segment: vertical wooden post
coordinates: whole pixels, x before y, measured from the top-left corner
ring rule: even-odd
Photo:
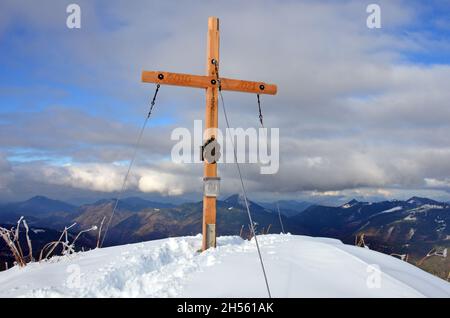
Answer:
[[[142,74],[142,81],[144,82],[206,89],[205,128],[204,141],[211,141],[213,136],[217,141],[218,117],[218,99],[219,95],[216,70],[218,73],[219,65],[219,19],[215,17],[209,17],[208,22],[207,45],[206,70],[206,76],[156,71],[144,71]],[[203,234],[202,249],[203,251],[211,247],[216,247],[216,195],[219,178],[217,176],[217,163],[209,163],[205,159],[204,166],[204,180],[207,189],[203,195],[203,209],[202,230]],[[246,81],[234,79],[220,78],[221,90],[236,91],[250,93],[275,95],[277,92],[277,85],[260,82]]]
[[[208,197],[204,195],[203,200],[203,224],[202,228],[203,236],[202,249],[203,251],[211,247],[216,247],[216,197]],[[217,69],[219,66],[219,19],[215,17],[209,17],[208,22],[207,47],[207,61],[206,59],[207,76],[216,76],[216,66],[211,62],[215,60],[217,64]],[[206,88],[206,106],[205,127],[206,133],[204,137],[206,140],[212,137],[216,137],[216,130],[218,127],[218,86]],[[211,164],[205,161],[204,166],[204,177],[217,177],[217,163]]]

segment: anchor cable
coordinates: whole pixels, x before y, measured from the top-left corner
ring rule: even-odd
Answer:
[[[279,203],[277,201],[277,207],[279,219],[281,225],[282,233],[285,234],[284,226],[282,220],[281,212],[279,207]]]
[[[151,104],[148,114],[142,126],[136,142],[135,144],[132,158],[130,162],[119,193],[115,201],[114,207],[110,216],[104,232],[103,238],[100,245],[100,249],[103,245],[105,240],[112,220],[118,206],[118,204],[121,198],[127,182],[130,173],[138,152],[142,137],[155,105],[157,95],[159,91],[160,85],[161,84],[157,84],[156,88]]]
[[[249,220],[252,233],[254,238],[264,278],[269,298],[272,298],[267,276],[259,244],[255,230],[253,220],[251,214],[247,197],[247,194],[243,180],[241,169],[237,157],[237,150],[233,139],[231,135],[229,122],[226,110],[226,108],[222,92],[221,83],[219,76],[218,69],[217,61],[213,60],[212,62],[215,66],[215,71],[217,79],[218,85],[218,89],[223,111],[224,116],[230,137],[233,148],[234,159],[236,164],[237,169],[240,179],[241,188],[244,198],[244,200]]]

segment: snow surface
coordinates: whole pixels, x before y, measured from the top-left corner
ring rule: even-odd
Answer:
[[[382,214],[392,213],[398,211],[402,210],[403,208],[400,206],[399,206],[386,210],[380,212],[372,215],[369,219],[372,219]]]
[[[201,235],[193,237],[181,237],[93,250],[66,257],[55,258],[43,263],[34,263],[22,269],[15,267],[0,274],[0,297],[266,297],[267,295],[254,241],[245,241],[238,237],[218,237],[218,247],[198,254],[201,243]],[[450,297],[450,284],[396,258],[366,249],[343,244],[338,240],[289,235],[266,235],[259,238],[273,297]]]
[[[390,213],[402,210],[403,208],[400,206],[399,206],[386,210],[383,211],[379,214],[384,213]]]

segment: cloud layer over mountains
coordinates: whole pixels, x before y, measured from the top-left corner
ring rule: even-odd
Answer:
[[[38,193],[64,197],[117,191],[120,187],[138,130],[146,113],[153,86],[140,83],[140,71],[156,69],[187,73],[204,74],[207,16],[216,14],[221,20],[221,72],[224,76],[278,83],[279,95],[262,98],[266,127],[280,127],[280,170],[276,176],[260,175],[258,165],[244,165],[249,190],[257,196],[307,197],[358,195],[376,197],[408,196],[412,193],[426,192],[428,196],[445,197],[450,187],[450,101],[450,64],[441,56],[450,56],[450,28],[442,17],[450,13],[450,2],[379,1],[382,11],[382,29],[373,30],[366,27],[366,4],[360,1],[243,1],[211,2],[111,1],[107,2],[77,1],[82,9],[82,30],[70,30],[65,27],[65,4],[58,1],[41,1],[35,6],[26,1],[6,1],[0,3],[1,97],[0,124],[0,183],[1,199],[15,199]],[[162,87],[152,122],[145,134],[142,149],[128,186],[129,190],[168,195],[187,195],[201,192],[201,165],[175,165],[170,160],[170,151],[175,142],[170,139],[171,131],[178,126],[192,129],[194,119],[203,119],[204,97],[202,90]],[[224,92],[233,127],[258,127],[256,96]],[[229,164],[220,168],[224,190],[234,192],[237,182],[234,167]]]

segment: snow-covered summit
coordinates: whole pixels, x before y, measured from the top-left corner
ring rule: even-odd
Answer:
[[[232,205],[236,206],[245,207],[245,199],[243,195],[241,194],[234,194],[225,199],[224,202],[232,206]],[[252,205],[252,201],[248,201],[250,207]]]
[[[406,202],[410,204],[414,204],[418,206],[423,205],[435,205],[433,206],[446,205],[442,203],[431,199],[414,196],[412,197],[406,201]]]
[[[359,201],[355,200],[357,199],[352,199],[352,200],[346,203],[341,206],[342,208],[347,209],[352,207],[357,204],[359,204]]]
[[[267,295],[254,243],[237,237],[222,237],[218,239],[218,247],[203,253],[197,252],[201,244],[201,235],[193,237],[181,237],[128,245],[99,249],[49,261],[45,263],[34,263],[23,269],[15,267],[0,274],[0,297],[227,297],[266,297]],[[278,297],[450,297],[450,284],[407,263],[392,257],[366,249],[342,244],[339,240],[288,235],[260,235],[260,242],[272,295]]]

